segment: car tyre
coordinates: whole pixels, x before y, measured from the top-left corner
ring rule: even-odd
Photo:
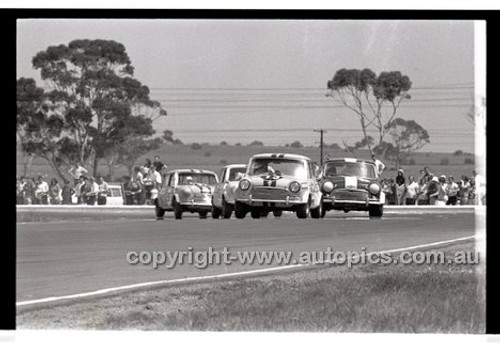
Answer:
[[[258,219],[262,216],[263,212],[260,209],[254,208],[252,209],[251,210],[251,217],[254,219]]]
[[[273,213],[274,217],[278,217],[277,218],[282,216],[283,212],[282,210],[277,210],[273,211]]]
[[[174,212],[175,219],[182,219],[182,215],[183,211],[182,206],[174,199],[172,203],[172,205]]]
[[[317,208],[313,209],[310,210],[311,218],[316,219],[318,219],[324,217],[323,208],[323,202],[322,197]]]
[[[383,205],[371,205],[369,208],[369,214],[370,218],[381,218],[383,215]]]
[[[165,212],[165,210],[160,207],[157,199],[156,198],[154,202],[155,204],[155,212],[157,219],[161,220],[162,219],[163,219]]]
[[[228,204],[224,198],[223,196],[222,201],[222,215],[224,219],[229,219],[231,216],[232,212],[232,208],[230,204]]]
[[[237,219],[241,219],[245,218],[246,214],[247,213],[246,208],[243,203],[236,201],[235,204],[234,208],[235,216]]]
[[[302,204],[297,207],[296,214],[297,218],[301,219],[305,219],[309,215],[310,209],[310,203],[305,203],[307,204]]]
[[[213,219],[218,219],[220,217],[221,213],[221,209],[218,208],[214,206],[212,206],[212,209],[211,214]]]

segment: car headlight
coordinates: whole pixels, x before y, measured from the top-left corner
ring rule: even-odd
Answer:
[[[380,185],[377,183],[371,183],[368,187],[369,192],[374,195],[376,195],[380,193],[381,189]]]
[[[241,190],[245,191],[249,189],[251,184],[249,180],[245,179],[243,179],[239,182],[239,186]]]
[[[328,193],[332,192],[334,188],[334,186],[333,182],[329,181],[325,181],[322,185],[322,188],[323,192]]]
[[[294,181],[289,184],[289,190],[293,193],[298,193],[300,191],[301,187],[300,183],[296,181]]]

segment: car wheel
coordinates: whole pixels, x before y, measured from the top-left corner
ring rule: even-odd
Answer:
[[[262,212],[261,210],[257,208],[253,208],[252,210],[251,208],[251,217],[254,219],[258,219],[262,216]]]
[[[214,206],[212,206],[212,209],[211,214],[213,219],[217,219],[219,218],[221,214],[221,210],[218,208]]]
[[[155,204],[155,211],[157,219],[163,219],[165,212],[165,210],[160,207],[157,199],[156,198],[154,202]]]
[[[283,211],[281,210],[277,210],[273,211],[274,218],[275,217],[281,217],[283,213]]]
[[[309,202],[305,204],[302,204],[297,207],[296,214],[299,219],[305,219],[309,215],[310,209],[310,204]]]
[[[320,202],[317,208],[313,209],[311,209],[310,214],[311,212],[311,217],[315,219],[319,219],[320,217],[324,217],[323,210],[323,202],[322,197],[320,201]]]
[[[246,208],[243,203],[236,201],[235,204],[234,208],[235,216],[237,219],[241,219],[245,218],[246,214],[247,213]]]
[[[383,215],[383,205],[371,205],[369,208],[369,214],[370,218],[381,218]]]
[[[207,212],[199,212],[199,218],[202,219],[206,219],[208,214]]]
[[[174,212],[175,219],[182,219],[182,212],[183,214],[182,206],[174,199],[172,203],[172,205]]]
[[[223,197],[222,199],[222,215],[224,219],[229,219],[231,216],[232,212],[232,208],[230,204],[229,205]]]

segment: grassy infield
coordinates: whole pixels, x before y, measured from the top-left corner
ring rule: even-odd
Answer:
[[[358,265],[349,269],[343,266],[331,267],[320,267],[284,274],[242,278],[216,282],[181,285],[134,292],[43,309],[18,311],[18,328],[40,328],[182,330],[238,331],[306,331],[436,333],[485,333],[485,296],[484,265],[453,266],[447,265],[399,265]],[[459,251],[474,251],[474,243],[464,243],[443,248],[447,255]]]

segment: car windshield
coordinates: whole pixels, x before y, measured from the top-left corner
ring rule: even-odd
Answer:
[[[307,172],[305,162],[303,161],[287,159],[271,158],[257,158],[252,160],[248,172],[251,175],[257,175],[268,174],[273,172],[277,175],[286,176],[291,176],[300,179],[307,179]]]
[[[212,185],[218,184],[217,183],[215,175],[206,173],[180,173],[179,176],[179,184],[183,185],[188,184],[192,184],[196,183]]]
[[[229,174],[228,180],[231,181],[236,181],[240,179],[242,175],[246,172],[246,167],[239,167],[235,168],[231,168]]]
[[[376,174],[375,172],[374,165],[363,162],[354,162],[337,161],[326,163],[324,169],[323,168],[324,175],[329,177],[334,176],[353,176],[365,178],[376,178]]]

